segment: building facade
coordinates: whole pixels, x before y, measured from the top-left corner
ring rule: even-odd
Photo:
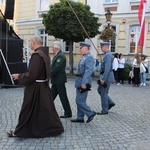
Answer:
[[[145,38],[144,45],[143,49],[139,49],[137,45],[140,31],[140,26],[138,20],[138,11],[140,0],[128,0],[124,1],[120,0],[72,0],[76,2],[81,2],[85,4],[90,5],[91,11],[95,13],[95,16],[99,17],[99,22],[102,24],[99,29],[101,32],[107,25],[105,15],[108,7],[112,14],[112,21],[111,19],[110,27],[116,31],[116,37],[115,44],[111,47],[111,51],[114,53],[116,52],[121,53],[128,59],[133,59],[135,53],[139,52],[144,54],[150,57],[150,16],[150,1],[147,1],[146,6],[146,19]],[[43,40],[43,45],[50,46],[50,54],[53,58],[53,56],[51,48],[52,42],[56,39],[52,36],[48,36],[45,32],[45,28],[42,23],[42,19],[41,14],[47,12],[49,9],[49,5],[53,5],[55,3],[60,1],[58,0],[15,0],[15,9],[14,18],[12,22],[13,27],[16,32],[24,41],[24,48],[30,50],[29,43],[30,39],[33,35],[37,34],[41,36]],[[99,43],[99,34],[94,38],[92,38],[92,42],[93,42],[95,46],[92,45],[91,52],[95,59],[101,59],[100,55],[102,54],[100,50]],[[79,48],[79,44],[75,42],[73,47],[74,57],[74,63],[78,62],[80,57]],[[67,43],[62,41],[61,39],[62,49],[66,54],[67,60],[69,60],[68,52],[69,48]],[[5,0],[0,0],[0,4],[1,8],[5,7]],[[98,54],[94,47],[98,48],[99,54]],[[89,39],[85,41],[90,42]]]
[[[102,24],[100,28],[100,32],[101,31],[107,26],[106,19],[104,14],[105,14],[108,8],[110,8],[109,9],[113,15],[112,14],[112,19],[110,25],[111,28],[115,30],[116,34],[116,39],[114,47],[110,50],[112,50],[112,52],[124,53],[122,54],[128,57],[129,57],[129,59],[133,57],[135,53],[142,53],[148,56],[150,56],[150,18],[150,1],[147,1],[145,10],[146,10],[145,16],[146,20],[145,33],[145,39],[143,48],[138,47],[138,42],[140,31],[140,27],[138,19],[138,11],[140,3],[140,0],[128,0],[124,1],[120,0],[104,0],[98,1],[100,0],[93,0],[95,1],[88,0],[87,3],[91,7],[91,11],[95,13],[95,15],[99,17]]]

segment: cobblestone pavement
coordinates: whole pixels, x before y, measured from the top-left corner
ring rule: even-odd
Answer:
[[[117,105],[111,109],[108,115],[100,116],[95,116],[94,120],[88,124],[84,123],[71,123],[70,119],[61,119],[65,129],[65,133],[60,136],[55,137],[41,138],[36,139],[32,138],[24,139],[26,138],[8,138],[6,134],[6,130],[14,129],[17,123],[17,121],[22,102],[24,88],[4,88],[0,89],[0,150],[150,150],[150,89],[150,85],[143,87],[132,87],[132,85],[125,84],[120,86],[112,85],[110,90],[110,94],[112,98]],[[97,86],[96,81],[93,81],[92,91],[89,93],[87,102],[91,108],[97,112],[101,110],[101,105],[99,96],[97,92]],[[73,117],[71,118],[76,118],[75,89],[74,88],[74,79],[69,78],[67,85],[67,90],[73,112]],[[55,101],[56,108],[59,115],[63,114],[62,106],[58,97]],[[85,116],[85,121],[87,118]]]

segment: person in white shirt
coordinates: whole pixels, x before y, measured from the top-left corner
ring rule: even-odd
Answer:
[[[121,52],[119,55],[118,63],[119,62],[118,70],[118,74],[119,82],[120,84],[120,80],[123,85],[124,83],[124,73],[125,63],[125,59],[122,54]]]
[[[118,65],[119,67],[118,58],[118,53],[115,53],[113,61],[113,67],[112,67],[114,75],[115,80],[117,85],[121,85],[119,84],[118,75]]]

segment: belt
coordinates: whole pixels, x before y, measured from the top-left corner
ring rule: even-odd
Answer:
[[[76,74],[76,77],[83,77],[83,74]]]
[[[46,80],[36,80],[37,83],[40,83],[47,82],[47,78]]]

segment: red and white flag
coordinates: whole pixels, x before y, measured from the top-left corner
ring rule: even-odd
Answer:
[[[144,43],[145,29],[145,8],[146,0],[141,0],[139,8],[138,15],[139,22],[141,26],[140,30],[140,34],[139,38],[138,45],[139,46],[143,47]]]

